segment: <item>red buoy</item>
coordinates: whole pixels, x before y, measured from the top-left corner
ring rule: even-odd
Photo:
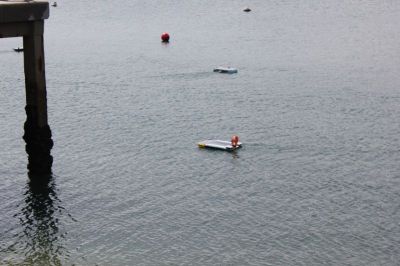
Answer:
[[[233,147],[237,147],[238,146],[239,138],[237,135],[233,135],[231,138],[231,143]]]
[[[169,42],[170,36],[167,32],[163,32],[165,33],[162,33],[161,38],[162,42]]]

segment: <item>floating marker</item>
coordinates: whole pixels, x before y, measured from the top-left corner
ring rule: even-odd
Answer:
[[[164,32],[161,36],[161,38],[162,42],[166,43],[169,42],[170,36],[167,32]]]

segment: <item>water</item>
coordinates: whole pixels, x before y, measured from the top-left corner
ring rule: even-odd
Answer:
[[[21,45],[22,39],[0,39],[0,135],[0,200],[0,264],[45,265],[397,265],[400,260],[400,129],[399,125],[400,109],[400,39],[398,33],[400,3],[396,1],[349,1],[341,3],[313,1],[133,1],[71,1],[59,1],[45,25],[46,70],[48,93],[49,122],[53,133],[53,178],[46,184],[29,183],[23,131],[25,98],[22,54],[13,53],[12,48]],[[236,153],[199,150],[195,143],[204,139],[229,139],[232,134],[238,134],[245,147]],[[240,72],[235,75],[214,74],[211,69],[220,65],[236,67]],[[171,34],[171,44],[162,45],[159,38],[164,30]],[[241,12],[246,5],[253,9],[250,13]]]

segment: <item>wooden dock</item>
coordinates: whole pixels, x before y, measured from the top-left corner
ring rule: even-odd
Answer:
[[[51,131],[48,123],[46,89],[44,46],[43,42],[44,26],[44,20],[49,18],[49,3],[46,1],[34,0],[0,0],[0,38],[23,37],[24,69],[25,77],[26,109],[27,119],[24,126],[24,139],[26,143],[26,150],[28,154],[28,169],[31,174],[50,174],[53,160],[50,151],[53,146],[53,142],[51,138]]]

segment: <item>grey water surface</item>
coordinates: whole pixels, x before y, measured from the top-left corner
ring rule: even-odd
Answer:
[[[338,1],[224,0],[152,1],[59,0],[45,24],[45,44],[49,121],[53,135],[53,176],[49,183],[40,185],[29,182],[23,132],[25,97],[22,53],[16,53],[11,49],[22,45],[22,38],[0,40],[0,265],[400,265],[400,1]],[[238,134],[244,147],[234,153],[198,149],[196,143],[205,139],[229,139],[232,134]],[[238,69],[238,74],[226,75],[212,72],[216,66],[230,66]],[[160,35],[167,30],[171,36],[170,44],[161,44]],[[249,14],[242,11],[247,5],[253,10]]]

